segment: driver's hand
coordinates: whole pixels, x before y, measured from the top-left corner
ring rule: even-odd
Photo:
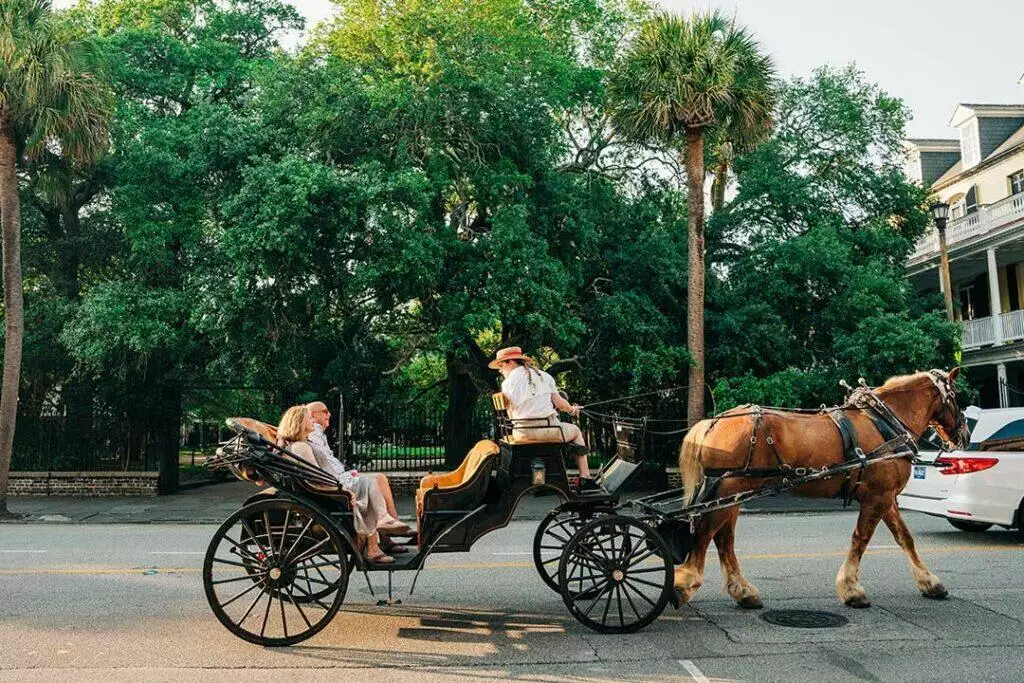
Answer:
[[[582,409],[582,405],[572,405],[571,408],[571,414],[575,416],[577,416],[581,413]]]

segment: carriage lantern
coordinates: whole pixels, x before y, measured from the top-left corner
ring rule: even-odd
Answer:
[[[536,486],[539,485],[544,485],[546,481],[546,471],[544,462],[540,458],[536,458],[531,462],[532,480],[532,485]]]

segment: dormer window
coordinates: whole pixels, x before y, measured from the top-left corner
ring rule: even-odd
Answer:
[[[964,170],[968,169],[976,165],[980,162],[980,150],[978,126],[978,118],[972,118],[960,127],[961,150]]]
[[[1024,192],[1024,170],[1020,170],[1009,176],[1010,191],[1011,195],[1018,194]]]

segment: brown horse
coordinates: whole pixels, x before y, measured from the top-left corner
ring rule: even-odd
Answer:
[[[684,437],[679,464],[687,503],[693,502],[705,479],[705,470],[731,471],[760,469],[764,472],[778,471],[779,465],[819,469],[844,463],[846,449],[836,422],[826,413],[797,413],[755,409],[745,405],[699,423]],[[871,604],[858,579],[861,558],[879,521],[883,520],[907,555],[917,587],[926,597],[941,599],[948,595],[944,586],[917,555],[911,535],[897,507],[896,496],[905,487],[911,472],[910,458],[887,459],[856,470],[848,483],[861,507],[849,552],[835,579],[839,598],[851,607],[867,607]],[[872,393],[899,421],[892,420],[914,442],[928,426],[933,426],[949,447],[962,447],[969,436],[952,386],[960,368],[947,372],[936,370],[890,379]],[[757,588],[742,576],[734,548],[734,534],[740,507],[735,506],[702,515],[695,524],[689,558],[675,570],[674,582],[678,603],[688,601],[702,584],[705,558],[710,542],[714,540],[720,559],[727,593],[742,607],[756,609],[763,606]],[[859,447],[868,454],[886,441],[864,410],[850,406],[842,410],[853,427]],[[719,482],[714,498],[756,490],[780,479],[736,476],[727,476]],[[832,498],[842,491],[846,477],[842,475],[795,487],[792,492],[803,497]],[[866,388],[859,391],[862,398],[872,397]]]

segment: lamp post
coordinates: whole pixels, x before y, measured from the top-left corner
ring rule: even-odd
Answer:
[[[938,233],[939,239],[940,261],[940,276],[943,287],[947,318],[951,323],[953,320],[953,311],[948,252],[945,232],[948,218],[949,204],[940,201],[935,203],[930,207]]]

